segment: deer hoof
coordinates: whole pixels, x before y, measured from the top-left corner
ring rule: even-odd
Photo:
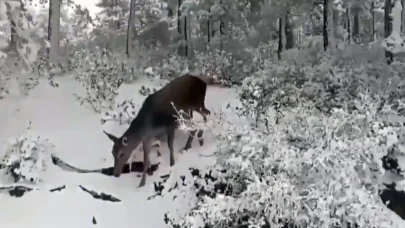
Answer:
[[[175,165],[175,161],[174,160],[170,160],[170,165],[171,167]]]
[[[145,186],[145,180],[141,180],[140,184],[139,184],[138,188],[140,188],[144,186]]]
[[[193,147],[190,146],[185,146],[181,151],[185,152],[186,151],[187,151]]]
[[[198,140],[201,147],[202,146],[204,145],[204,139],[200,139]]]

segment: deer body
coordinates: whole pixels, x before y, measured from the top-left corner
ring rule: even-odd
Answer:
[[[144,157],[144,167],[141,181],[139,187],[145,186],[147,168],[150,166],[149,155],[153,143],[157,137],[163,134],[167,135],[167,141],[170,152],[170,166],[175,165],[173,143],[176,129],[178,125],[177,121],[178,111],[183,110],[185,114],[182,115],[183,118],[188,119],[192,118],[192,112],[195,111],[201,114],[206,122],[206,115],[210,114],[209,110],[205,108],[205,98],[207,86],[207,80],[193,75],[186,74],[171,81],[165,86],[147,97],[137,115],[123,135],[119,138],[105,132],[105,133],[114,143],[112,151],[114,158],[114,170],[113,175],[119,178],[123,167],[131,156],[133,150],[143,143]],[[196,131],[191,131],[184,148],[186,150],[190,148]],[[197,136],[201,137],[204,131],[200,130]],[[203,143],[201,139],[200,143],[201,147]]]

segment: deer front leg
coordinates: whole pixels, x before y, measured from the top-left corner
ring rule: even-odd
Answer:
[[[170,166],[174,166],[175,162],[174,155],[174,148],[173,144],[175,135],[175,127],[169,127],[167,131],[167,138],[168,146],[170,153]]]
[[[186,151],[192,147],[192,143],[195,135],[196,134],[196,130],[192,130],[189,132],[189,136],[183,149],[183,151]]]
[[[204,122],[207,122],[207,115],[210,115],[211,114],[210,110],[206,109],[205,107],[201,107],[197,112],[203,117]]]
[[[144,162],[142,177],[140,182],[139,187],[143,187],[145,185],[146,179],[146,175],[150,165],[150,161],[149,156],[151,150],[152,144],[152,139],[147,139],[143,141],[144,158],[143,164]]]
[[[197,135],[200,146],[203,146],[204,144],[204,139],[202,138],[204,131],[200,129],[201,130],[199,130]]]

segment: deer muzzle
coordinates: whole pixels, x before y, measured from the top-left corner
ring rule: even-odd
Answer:
[[[124,162],[125,163],[123,164],[122,165],[120,160],[117,160],[113,163],[115,163],[114,165],[113,176],[115,177],[119,177],[121,175],[122,171],[124,165],[126,163]]]

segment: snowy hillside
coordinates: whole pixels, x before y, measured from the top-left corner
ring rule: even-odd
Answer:
[[[0,227],[51,227],[240,228],[405,228],[405,222],[405,25],[405,8],[401,0],[289,1],[223,0],[219,1],[97,0],[85,1],[67,0],[8,0],[0,2]],[[199,133],[191,149],[183,152],[191,128],[204,130],[203,136]],[[185,112],[190,106],[197,110],[192,121],[185,117],[172,118],[179,106]],[[171,82],[170,87],[154,95],[156,91]],[[177,125],[174,143],[171,131]]]

